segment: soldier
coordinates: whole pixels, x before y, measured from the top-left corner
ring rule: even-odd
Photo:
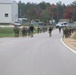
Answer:
[[[23,37],[27,35],[27,28],[23,27],[22,30],[22,35]]]
[[[49,35],[51,38],[51,33],[53,29],[52,27],[49,27]]]
[[[30,30],[28,26],[27,31],[27,35],[30,36]]]
[[[61,27],[59,25],[59,33],[61,33]]]
[[[33,37],[33,34],[35,29],[33,25],[32,24],[29,28],[31,37]]]
[[[63,30],[63,38],[68,38],[69,32],[67,27],[64,27]]]
[[[66,27],[64,27],[63,30],[63,38],[65,38],[66,32]]]
[[[40,33],[40,27],[38,25],[37,32]]]
[[[19,37],[19,30],[20,30],[18,26],[15,25],[13,29],[14,31],[15,37]]]

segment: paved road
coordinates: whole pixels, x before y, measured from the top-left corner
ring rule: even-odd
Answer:
[[[45,33],[40,34],[36,34],[33,38],[29,37],[23,38],[24,37],[14,38],[1,38],[0,41],[0,75],[76,75],[76,54],[75,54],[72,52],[62,44],[60,40],[62,36],[62,34],[57,31],[59,30],[54,30],[52,34],[52,37],[49,37],[47,32]]]

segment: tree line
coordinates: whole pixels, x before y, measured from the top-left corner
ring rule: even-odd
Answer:
[[[25,4],[24,2],[19,1],[18,4],[18,11],[19,15],[18,13],[19,18],[27,18],[29,21],[34,20],[38,21],[42,21],[46,23],[50,22],[48,21],[54,19],[57,23],[59,20],[60,19],[69,19],[71,21],[76,21],[76,1],[72,2],[71,4],[67,5],[64,4],[60,1],[55,4],[53,4],[47,3],[43,1],[37,4],[38,3],[31,3],[29,2]]]

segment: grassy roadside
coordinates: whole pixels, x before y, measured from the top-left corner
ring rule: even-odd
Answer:
[[[70,38],[65,38],[63,39],[64,43],[74,50],[76,51],[76,32],[72,33],[72,34]]]
[[[0,38],[5,37],[14,37],[14,34],[13,27],[0,27]],[[39,32],[37,30],[38,26],[34,26],[35,28],[34,34],[35,32],[35,34]],[[19,36],[22,36],[22,29],[20,27]],[[43,30],[43,26],[39,26],[40,28],[40,34]],[[47,30],[49,27],[50,26],[47,26]],[[27,27],[28,29],[28,26]],[[44,28],[45,28],[45,27],[44,26]]]
[[[13,29],[13,28],[6,27],[8,28],[2,27],[4,28],[0,28],[0,37],[13,37],[14,36]]]
[[[14,32],[12,27],[0,27],[0,38],[5,37],[14,37]],[[22,29],[20,27],[19,36],[22,36]],[[37,29],[36,31],[33,33],[37,33]]]

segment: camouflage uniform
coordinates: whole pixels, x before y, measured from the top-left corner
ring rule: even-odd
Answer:
[[[30,32],[30,36],[33,37],[34,30],[35,30],[34,26],[30,26],[29,28]]]
[[[25,36],[27,36],[27,28],[23,27],[22,30],[22,34],[23,38]]]
[[[51,33],[53,29],[53,27],[49,27],[49,36],[51,36]]]
[[[59,27],[59,33],[61,33],[61,27]]]
[[[12,29],[14,30],[15,37],[19,37],[19,30],[20,30],[18,26],[16,26]]]
[[[40,27],[37,28],[37,33],[40,33]]]
[[[63,27],[63,38],[67,38],[70,37],[71,33],[71,30],[69,28],[65,27],[64,29]]]

